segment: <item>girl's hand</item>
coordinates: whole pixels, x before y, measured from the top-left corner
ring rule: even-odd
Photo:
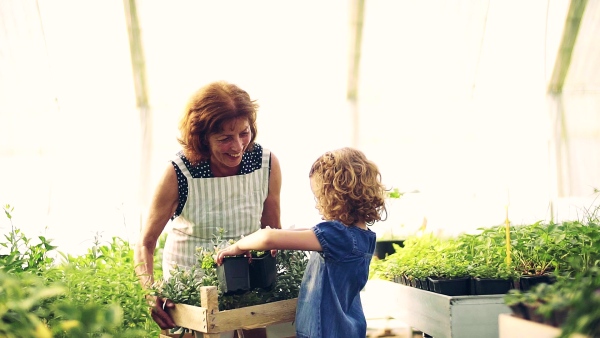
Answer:
[[[217,254],[215,261],[217,265],[221,265],[223,261],[223,259],[227,256],[234,256],[241,255],[247,252],[247,251],[240,250],[236,243],[233,244],[225,248],[218,251]]]

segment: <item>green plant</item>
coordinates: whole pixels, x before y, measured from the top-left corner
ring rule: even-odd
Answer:
[[[147,304],[144,297],[147,293],[142,287],[133,269],[133,249],[127,241],[117,237],[113,237],[111,242],[102,245],[97,236],[93,245],[86,254],[78,256],[63,255],[64,261],[60,267],[63,272],[62,279],[68,290],[65,296],[72,304],[83,307],[87,304],[114,305],[123,310],[122,326],[115,329],[120,334],[132,334],[136,331],[141,337],[155,331],[158,336],[158,327],[150,317]]]
[[[404,195],[404,192],[400,192],[398,188],[394,188],[392,189],[386,193],[386,197],[392,199],[398,199]]]
[[[52,266],[54,260],[47,253],[57,248],[51,244],[44,236],[38,236],[38,243],[34,243],[34,241],[28,237],[19,229],[15,227],[12,221],[12,213],[15,209],[9,205],[5,205],[3,208],[5,215],[11,224],[11,229],[8,235],[4,235],[6,242],[0,242],[0,246],[9,250],[8,254],[0,255],[0,269],[6,272],[17,273],[28,271],[39,275],[43,274],[46,269]]]
[[[512,279],[517,276],[515,269],[513,264],[509,264],[507,260],[505,225],[485,228],[479,228],[478,233],[472,234],[462,234],[458,237],[456,245],[463,260],[469,262],[468,270],[468,274],[472,277],[496,279]]]
[[[511,290],[504,297],[505,304],[512,308],[521,304],[528,308],[530,320],[536,321],[539,316],[545,323],[561,328],[561,338],[568,338],[574,333],[580,333],[594,338],[600,334],[600,267],[592,267],[586,270],[567,276],[559,275],[555,284],[539,284],[529,291]]]
[[[177,267],[172,271],[172,277],[167,280],[156,281],[152,287],[152,291],[155,295],[173,300],[176,303],[182,303],[196,306],[200,306],[200,286],[219,286],[214,257],[220,246],[228,245],[221,240],[223,232],[222,228],[219,233],[214,235],[212,251],[199,247],[196,251],[197,263],[188,270]],[[307,254],[303,251],[287,250],[281,250],[276,254],[278,275],[276,284],[272,290],[255,289],[243,294],[225,295],[218,289],[219,299],[219,310],[225,310],[289,299],[297,298],[302,279],[308,260]]]
[[[251,250],[250,252],[252,257],[257,257],[255,258],[261,257],[269,253],[269,251],[257,250]]]
[[[561,251],[561,244],[563,233],[558,229],[556,224],[544,224],[541,221],[527,226],[511,227],[511,249],[512,259],[515,264],[515,268],[520,275],[543,275],[554,271],[559,264],[557,258],[556,253]]]
[[[59,283],[46,285],[42,277],[28,272],[24,272],[17,275],[0,272],[0,336],[10,338],[37,337],[41,338],[64,337],[136,337],[128,332],[117,332],[122,322],[122,309],[115,305],[105,306],[93,303],[88,303],[83,306],[79,306],[70,302],[65,296],[69,290]]]
[[[101,245],[97,236],[92,248],[85,255],[73,256],[59,252],[58,256],[64,258],[60,262],[50,258],[51,252],[56,249],[47,238],[39,237],[39,243],[35,243],[11,223],[13,207],[5,206],[4,211],[11,224],[11,231],[0,244],[11,251],[7,254],[0,256],[0,324],[0,337],[136,337],[157,336],[161,330],[150,317],[144,298],[145,292],[142,288],[133,269],[133,251],[128,242],[116,237],[107,245]],[[39,330],[33,333],[32,329]]]
[[[567,338],[573,333],[578,333],[586,335],[590,337],[596,337],[600,336],[600,267],[594,266],[565,280],[563,284],[556,286],[557,291],[566,297],[566,304],[562,303],[557,304],[562,308],[568,308],[568,315],[562,327],[562,331],[561,338]]]

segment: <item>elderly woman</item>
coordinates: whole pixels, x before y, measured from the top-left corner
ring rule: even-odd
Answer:
[[[179,124],[181,150],[172,159],[156,188],[147,219],[135,250],[136,271],[143,285],[148,286],[153,282],[153,257],[157,242],[168,221],[172,219],[172,226],[167,236],[163,254],[163,276],[167,280],[174,265],[185,268],[191,267],[196,261],[195,253],[197,247],[212,248],[212,240],[220,227],[225,230],[223,239],[236,239],[266,227],[281,228],[280,215],[281,170],[277,157],[267,149],[254,142],[257,135],[256,117],[258,105],[246,92],[234,84],[218,81],[200,88],[190,99],[184,111]],[[164,308],[173,306],[172,302],[159,298],[149,297],[152,318],[162,329],[173,328],[175,324]]]

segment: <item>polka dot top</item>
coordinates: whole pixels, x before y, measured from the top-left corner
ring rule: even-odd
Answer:
[[[254,149],[250,152],[246,152],[242,155],[242,159],[240,169],[236,175],[242,175],[251,173],[262,167],[262,158],[263,150],[261,145],[255,143]],[[174,215],[171,218],[172,220],[181,214],[187,200],[188,188],[188,183],[187,178],[175,162],[171,161],[177,176],[179,196],[179,203]],[[181,150],[175,155],[181,158],[193,178],[212,178],[214,176],[210,168],[210,163],[208,160],[202,161],[194,167],[185,156]]]

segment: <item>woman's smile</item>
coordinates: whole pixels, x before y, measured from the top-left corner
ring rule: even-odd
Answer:
[[[221,132],[209,136],[209,142],[211,153],[211,168],[215,176],[229,176],[237,174],[242,158],[243,153],[250,142],[252,135],[250,131],[249,123],[247,119],[234,119],[224,123]]]

